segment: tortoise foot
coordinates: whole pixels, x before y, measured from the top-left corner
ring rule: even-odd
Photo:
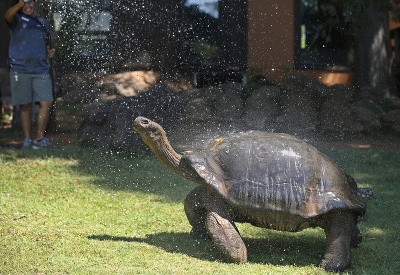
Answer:
[[[235,225],[228,219],[224,218],[215,212],[210,212],[207,216],[207,228],[211,236],[214,243],[222,253],[226,255],[229,261],[234,263],[241,264],[247,262],[247,250],[245,245],[239,234]]]
[[[339,272],[344,270],[350,267],[351,263],[350,264],[350,259],[342,261],[338,260],[337,257],[335,257],[325,256],[325,257],[321,262],[319,266],[319,267],[324,269],[329,272]]]

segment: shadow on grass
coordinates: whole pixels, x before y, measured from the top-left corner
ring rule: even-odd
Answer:
[[[318,265],[325,251],[325,239],[320,237],[310,236],[302,236],[300,239],[293,234],[290,237],[278,235],[281,233],[272,232],[271,236],[266,236],[266,238],[243,238],[248,251],[248,259],[249,263],[280,265],[294,265],[299,266]],[[191,257],[206,261],[219,261],[223,262],[227,261],[225,256],[217,249],[211,241],[196,239],[187,233],[174,233],[162,232],[160,233],[150,234],[143,238],[121,236],[101,235],[97,235],[89,236],[88,239],[100,241],[131,242],[143,243],[160,248],[169,253],[181,253]]]
[[[92,148],[75,146],[73,147],[62,148],[58,150],[21,150],[10,148],[0,148],[0,159],[6,162],[12,162],[18,159],[34,160],[39,159],[59,161],[58,159],[75,160],[75,165],[69,166],[72,175],[75,174],[92,177],[91,184],[100,188],[116,191],[122,191],[139,192],[158,195],[161,201],[170,202],[182,202],[190,191],[197,185],[173,173],[161,164],[154,154],[145,152],[140,154],[120,153]]]

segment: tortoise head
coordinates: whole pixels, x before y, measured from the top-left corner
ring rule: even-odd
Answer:
[[[163,164],[168,168],[177,174],[182,175],[179,167],[179,163],[182,156],[174,151],[174,150],[169,143],[165,133],[162,127],[158,124],[154,122],[147,118],[139,116],[134,121],[134,130],[138,132],[142,138],[144,142],[156,155]]]
[[[152,145],[162,138],[165,138],[165,133],[162,127],[158,124],[145,117],[139,116],[134,121],[134,127],[133,125],[134,130],[138,132],[142,138],[146,145],[147,145],[152,149]]]

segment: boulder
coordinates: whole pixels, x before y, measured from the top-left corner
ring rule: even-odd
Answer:
[[[274,123],[279,113],[279,105],[278,101],[281,90],[276,86],[264,86],[255,90],[249,97],[246,101],[244,115],[243,120],[244,130],[250,130],[273,131],[276,127],[276,123]]]
[[[356,121],[360,123],[363,127],[363,131],[377,130],[381,128],[382,125],[379,119],[378,115],[383,113],[381,112],[383,112],[377,105],[370,101],[365,100],[361,100],[352,104],[351,107],[352,112],[355,116]]]
[[[238,121],[241,116],[242,116],[243,110],[243,104],[241,99],[239,95],[235,94],[225,93],[219,96],[216,100],[215,107],[215,116],[217,120],[222,121],[229,121],[231,122]]]
[[[306,93],[310,96],[315,99],[324,97],[328,92],[329,87],[328,87],[321,82],[313,78],[307,76],[297,75],[289,75],[285,80],[283,84],[283,87],[295,87],[298,89],[302,91],[302,93]]]
[[[86,74],[71,73],[69,74],[65,74],[61,76],[55,84],[55,89],[57,92],[57,96],[60,96],[69,103],[74,104],[80,102],[78,99],[76,102],[74,97],[74,102],[70,102],[68,101],[64,98],[67,93],[72,92],[73,94],[77,94],[80,93],[75,91],[84,90],[88,90],[91,86],[91,82],[90,77]],[[72,98],[72,96],[69,97]]]
[[[384,125],[388,128],[397,132],[400,133],[400,109],[396,109],[387,112],[383,119],[384,123]]]
[[[116,74],[109,75],[103,79],[103,83],[114,84],[117,91],[120,95],[127,97],[137,96],[142,93],[146,91],[151,87],[155,85],[160,75],[159,73],[152,71],[127,71],[129,72],[124,72]]]
[[[204,121],[184,120],[183,123],[174,129],[169,137],[169,140],[172,146],[178,148],[182,151],[186,150],[190,150],[203,143],[207,140],[219,137],[225,133],[229,132],[229,125],[222,125],[222,123],[215,123],[210,120]]]
[[[177,99],[175,93],[165,87],[155,87],[137,97],[125,98],[108,101],[107,103],[97,105],[89,110],[86,114],[79,128],[78,135],[78,139],[84,144],[88,144],[115,150],[136,151],[144,149],[145,147],[139,136],[133,129],[133,121],[138,116],[145,116],[162,124],[168,133],[174,127],[181,122],[182,111],[183,107]]]
[[[243,89],[244,85],[240,83],[236,82],[228,82],[220,85],[222,91],[225,93],[237,94],[238,92],[239,91]]]
[[[200,144],[209,139],[218,137],[229,132],[241,131],[242,127],[240,121],[243,111],[243,103],[239,95],[233,91],[239,86],[231,85],[219,85],[204,88],[204,89],[194,91],[197,96],[189,101],[184,108],[184,118],[183,122],[170,136],[169,140],[172,145],[183,150],[191,149],[195,146]]]
[[[64,102],[68,103],[69,104],[82,104],[95,102],[100,96],[100,90],[96,89],[86,89],[78,87],[72,87],[68,90],[64,90],[62,98],[63,98]]]
[[[278,130],[279,131],[291,134],[300,137],[304,137],[314,135],[317,129],[319,121],[318,120],[318,111],[317,113],[318,102],[313,95],[314,95],[314,91],[304,90],[300,87],[293,84],[286,86],[281,97],[282,104],[281,115],[277,118]]]
[[[213,114],[211,108],[207,103],[205,99],[203,98],[198,97],[191,100],[184,106],[184,119],[187,120],[202,121],[206,121],[212,118]]]
[[[390,99],[382,109],[371,99],[359,97],[357,102],[353,102],[355,98],[353,90],[343,85],[326,86],[314,79],[303,76],[289,76],[281,86],[265,83],[244,87],[240,84],[231,83],[197,89],[192,89],[176,92],[166,87],[156,86],[143,87],[142,91],[135,96],[116,99],[103,104],[96,104],[89,110],[81,124],[78,136],[83,143],[120,150],[134,151],[146,148],[138,135],[132,129],[133,120],[139,115],[148,117],[162,125],[168,134],[171,144],[187,151],[209,139],[235,132],[247,130],[256,130],[288,133],[303,138],[314,138],[323,135],[351,135],[366,131],[380,129],[382,125],[400,132],[400,112],[397,107],[400,102]],[[103,81],[97,88],[105,95],[112,82]],[[77,102],[89,102],[94,99],[81,90],[81,98]],[[143,83],[152,83],[155,79],[142,76]],[[71,102],[78,99],[71,90]],[[76,86],[85,84],[82,79]]]
[[[322,104],[320,119],[320,127],[322,132],[326,134],[355,134],[360,133],[363,129],[362,125],[356,121],[353,113],[351,107],[350,103],[352,96],[352,90],[343,85],[335,85],[329,88],[329,93],[326,97]]]

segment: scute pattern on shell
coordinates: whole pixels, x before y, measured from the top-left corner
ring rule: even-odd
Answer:
[[[196,153],[188,153],[183,156],[190,161],[193,167],[204,180],[203,184],[207,184],[216,190],[232,204],[256,211],[263,209],[309,218],[324,214],[328,211],[337,208],[347,208],[355,210],[363,214],[366,208],[366,201],[358,193],[355,181],[339,166],[315,148],[290,135],[255,131],[250,131],[242,134],[233,134],[227,137],[210,141]]]

